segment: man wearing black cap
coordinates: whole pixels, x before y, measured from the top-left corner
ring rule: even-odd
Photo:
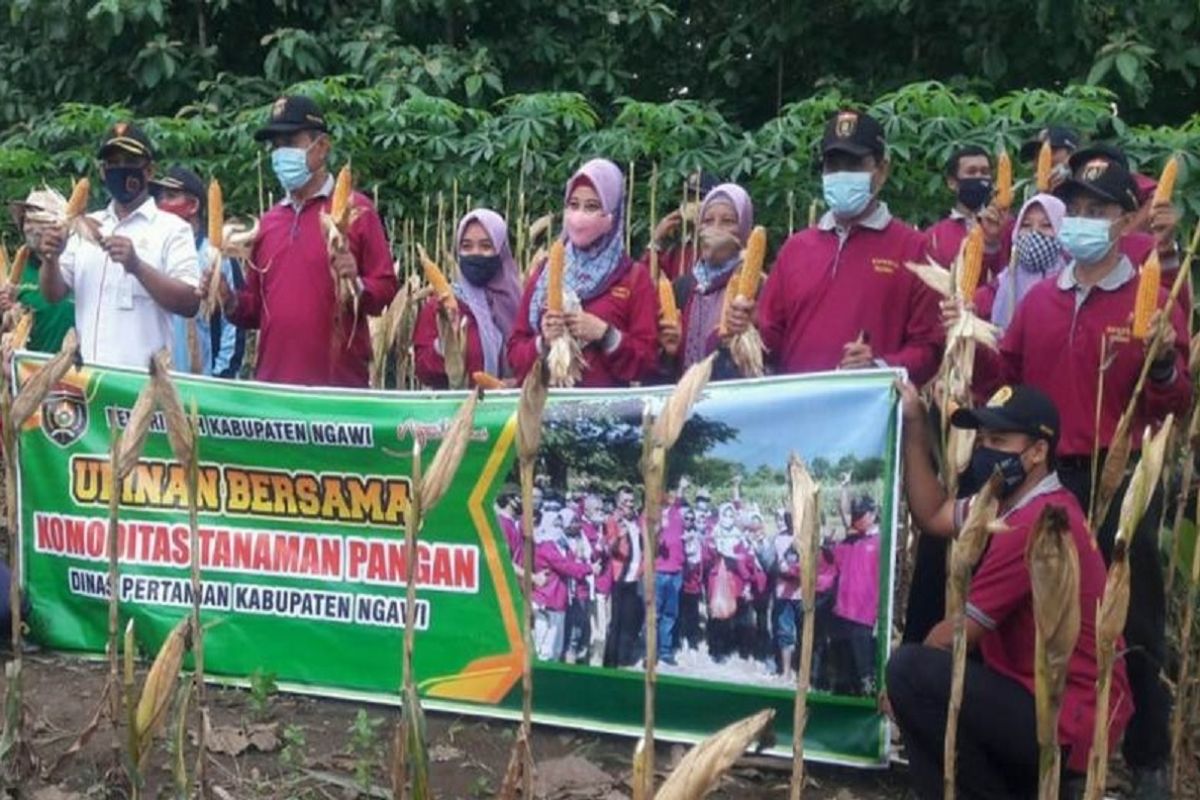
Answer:
[[[1178,305],[1165,309],[1168,291],[1159,288],[1154,325],[1165,324],[1165,335],[1153,353],[1147,353],[1154,336],[1138,341],[1129,330],[1139,286],[1135,267],[1117,245],[1136,217],[1137,195],[1132,176],[1117,162],[1097,157],[1085,163],[1055,193],[1068,206],[1060,237],[1073,259],[1057,278],[1035,285],[1022,302],[996,353],[981,350],[976,366],[976,390],[985,393],[1003,384],[1021,382],[1038,388],[1051,397],[1063,415],[1058,476],[1084,508],[1090,508],[1093,476],[1103,462],[1119,419],[1131,399],[1147,354],[1153,362],[1130,429],[1136,433],[1160,424],[1169,413],[1181,419],[1191,402],[1191,380],[1188,373],[1188,334],[1184,314]],[[1160,678],[1166,656],[1164,575],[1159,556],[1158,532],[1162,499],[1160,490],[1154,497],[1130,548],[1131,600],[1126,632],[1130,647],[1127,664],[1137,710],[1122,748],[1126,760],[1135,770],[1138,798],[1162,798],[1169,739],[1170,698]],[[1124,490],[1122,485],[1105,518],[1095,522],[1097,541],[1106,558],[1111,555]],[[1132,447],[1136,451],[1140,441],[1135,434]],[[1100,452],[1098,464],[1091,456]]]
[[[397,289],[392,256],[379,215],[369,199],[357,191],[352,196],[353,215],[345,252],[329,253],[321,217],[328,212],[335,182],[326,165],[332,146],[325,117],[314,101],[304,96],[288,96],[274,101],[268,122],[254,137],[268,143],[273,172],[286,194],[260,221],[260,233],[251,257],[258,269],[248,271],[245,287],[235,294],[222,280],[222,306],[228,318],[242,328],[259,328],[256,378],[266,382],[367,388],[371,347],[367,317],[378,315],[391,301]],[[339,279],[352,281],[357,297],[342,303],[330,267]]]
[[[955,203],[948,216],[926,229],[930,255],[936,262],[948,268],[957,257],[965,238],[977,225],[982,227],[985,244],[984,258],[985,280],[1001,271],[1007,264],[1012,235],[1010,218],[992,203],[993,191],[993,173],[991,157],[987,150],[976,145],[967,145],[956,148],[946,163],[944,176],[947,187],[955,196]]]
[[[240,369],[244,351],[245,332],[226,321],[218,308],[207,320],[198,315],[191,319],[175,317],[175,339],[172,356],[176,368],[199,374],[236,379]],[[207,235],[207,192],[204,182],[196,173],[181,166],[172,166],[166,174],[151,180],[151,192],[160,209],[174,214],[187,222],[193,230],[200,263],[207,267],[211,259]],[[233,286],[240,288],[243,284],[242,274],[232,259],[221,258],[223,278]]]
[[[198,261],[191,230],[181,219],[158,209],[148,190],[154,167],[154,152],[150,140],[135,124],[119,122],[108,131],[98,151],[101,175],[112,202],[103,210],[90,216],[99,230],[99,246],[75,236],[67,240],[59,225],[47,230],[42,237],[43,266],[39,273],[39,287],[49,302],[58,302],[73,290],[76,304],[76,326],[84,360],[115,365],[145,367],[154,353],[173,344],[173,315],[194,316],[197,306]]]
[[[976,490],[999,472],[999,518],[1006,530],[993,535],[969,585],[965,625],[968,646],[979,655],[967,661],[957,738],[957,787],[962,796],[976,798],[1033,797],[1038,786],[1038,750],[1034,693],[1034,659],[1036,640],[1030,573],[1026,561],[1029,539],[1045,513],[1067,528],[1079,558],[1080,633],[1069,660],[1058,730],[1066,798],[1078,797],[1093,737],[1097,675],[1095,610],[1103,594],[1107,574],[1077,500],[1062,484],[1054,469],[1060,424],[1058,413],[1048,396],[1029,386],[1004,386],[982,408],[958,410],[951,419],[955,427],[976,430],[975,450],[963,480]],[[954,621],[947,618],[934,627],[922,644],[904,644],[892,654],[887,667],[887,705],[902,733],[914,790],[922,798],[942,798],[944,736],[946,731]],[[899,384],[904,424],[905,489],[912,515],[924,534],[950,539],[959,533],[972,501],[948,498],[930,462],[928,413],[912,384]],[[1123,661],[1113,669],[1109,741],[1116,745],[1130,716],[1130,693]]]
[[[1050,189],[1055,188],[1071,175],[1069,160],[1079,147],[1081,140],[1076,130],[1069,127],[1058,125],[1052,125],[1041,129],[1038,133],[1023,144],[1019,152],[1021,160],[1027,162],[1036,162],[1043,144],[1050,142],[1053,164],[1050,180]]]
[[[887,179],[890,167],[882,125],[865,113],[841,110],[828,121],[822,141],[823,196],[828,210],[815,227],[793,234],[782,247],[757,303],[740,298],[733,302],[727,328],[730,334],[740,333],[756,318],[768,359],[779,374],[882,366],[903,367],[919,384],[931,379],[939,363],[942,339],[936,296],[904,265],[910,261],[925,261],[926,239],[921,233],[894,218],[878,196]]]

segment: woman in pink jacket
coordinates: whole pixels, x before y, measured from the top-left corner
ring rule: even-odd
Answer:
[[[573,524],[574,512],[569,509],[556,510],[544,510],[542,520],[535,536],[534,570],[544,575],[544,583],[535,587],[533,595],[534,615],[534,644],[539,659],[556,661],[562,657],[564,640],[565,618],[569,597],[569,581],[581,580],[593,573],[590,565],[574,557],[565,539],[565,523]]]

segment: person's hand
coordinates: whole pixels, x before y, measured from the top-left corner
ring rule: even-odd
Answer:
[[[955,296],[943,299],[940,303],[941,319],[944,328],[948,329],[954,326],[959,320],[965,311],[975,312],[974,303],[964,303],[960,297]]]
[[[1173,251],[1175,247],[1175,239],[1179,218],[1179,211],[1170,203],[1164,203],[1155,206],[1151,209],[1148,222],[1155,239],[1156,249],[1161,253],[1165,251]]]
[[[1008,212],[993,205],[987,205],[978,216],[978,222],[983,232],[985,244],[993,248],[999,245],[1002,233],[1008,218]]]
[[[862,341],[847,342],[843,347],[843,355],[838,369],[864,369],[874,366],[874,355],[870,344]]]
[[[37,255],[44,261],[56,261],[66,247],[66,232],[62,225],[52,224],[43,227]]]
[[[655,227],[653,234],[653,243],[658,244],[664,242],[680,227],[682,220],[682,212],[678,209],[668,214],[659,221]]]
[[[900,402],[902,417],[905,423],[911,423],[923,420],[927,412],[924,402],[914,384],[906,380],[897,380],[894,385],[900,397]]]
[[[756,302],[742,297],[737,297],[729,304],[729,312],[725,320],[727,333],[731,336],[736,336],[746,331],[752,324],[756,306]]]
[[[358,266],[352,253],[347,250],[335,252],[331,258],[331,264],[334,271],[337,275],[339,279],[353,281],[358,277]]]
[[[218,292],[219,304],[223,311],[229,309],[233,304],[235,298],[223,272],[219,277]],[[204,269],[195,290],[197,295],[202,301],[206,298],[212,277],[213,267]]]
[[[603,338],[608,328],[608,323],[593,314],[582,310],[565,314],[565,323],[572,336],[583,345],[598,341]]]
[[[126,272],[134,275],[138,272],[141,262],[132,240],[124,236],[111,236],[102,240],[102,247],[112,260],[122,265]]]
[[[563,313],[558,311],[552,311],[548,310],[543,313],[540,326],[542,338],[544,343],[549,344],[564,334],[566,330]]]
[[[672,357],[676,355],[678,351],[681,339],[681,333],[679,324],[664,322],[659,323],[658,339],[659,345],[663,352]]]
[[[1162,334],[1151,358],[1152,362],[1171,358],[1177,339],[1175,328],[1165,314],[1163,309],[1157,309],[1151,317],[1149,329],[1150,333],[1145,340],[1145,346],[1149,356],[1150,348],[1154,341],[1156,331],[1162,326]]]
[[[10,284],[0,288],[0,314],[7,312],[14,305],[15,301],[16,287]]]
[[[548,579],[548,571],[543,570],[541,571],[535,571],[531,576],[531,581],[534,586],[539,588],[545,585]]]
[[[943,619],[934,626],[928,633],[924,642],[924,646],[945,650],[950,650],[953,645],[953,636],[954,624],[952,620],[947,619]]]

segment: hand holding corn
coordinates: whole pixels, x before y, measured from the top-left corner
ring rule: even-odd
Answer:
[[[736,336],[746,331],[753,324],[756,301],[739,295],[730,302],[725,320],[726,324],[726,333],[730,336]]]

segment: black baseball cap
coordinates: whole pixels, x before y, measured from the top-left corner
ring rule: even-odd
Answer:
[[[1053,448],[1057,443],[1060,431],[1059,414],[1052,400],[1040,390],[1027,385],[1003,386],[993,394],[985,406],[974,408],[960,408],[951,415],[951,423],[956,427],[964,429],[984,429],[996,432],[1018,432],[1048,441]]]
[[[850,110],[836,112],[827,122],[821,143],[821,152],[822,156],[835,152],[842,152],[861,157],[872,154],[879,160],[885,155],[886,139],[882,125],[868,114]]]
[[[268,123],[253,134],[256,141],[265,141],[276,135],[289,134],[304,130],[328,132],[328,128],[323,114],[316,102],[303,94],[279,97],[272,105]]]
[[[1076,172],[1085,164],[1096,159],[1104,159],[1119,165],[1129,172],[1129,165],[1128,158],[1124,151],[1114,144],[1107,142],[1093,142],[1086,147],[1073,153],[1068,162],[1072,172]]]
[[[1032,161],[1037,157],[1043,143],[1049,141],[1052,149],[1067,149],[1073,152],[1078,148],[1081,140],[1077,131],[1071,127],[1051,125],[1044,128],[1022,145],[1019,152],[1020,158],[1024,161]]]
[[[1135,211],[1139,206],[1139,197],[1137,183],[1127,169],[1117,162],[1104,157],[1099,156],[1081,164],[1071,177],[1058,186],[1053,193],[1067,204],[1076,193],[1083,191],[1120,205],[1126,212]]]
[[[114,124],[106,133],[98,150],[98,158],[103,159],[109,154],[115,151],[121,151],[145,158],[151,161],[155,160],[153,146],[148,136],[137,126],[131,122],[122,121]]]
[[[203,208],[207,198],[207,191],[204,183],[198,174],[184,167],[177,165],[172,167],[163,175],[157,176],[149,182],[152,190],[159,189],[167,189],[183,191],[199,199]]]
[[[851,501],[851,521],[857,520],[866,514],[873,513],[877,510],[877,505],[872,497],[865,494]]]

